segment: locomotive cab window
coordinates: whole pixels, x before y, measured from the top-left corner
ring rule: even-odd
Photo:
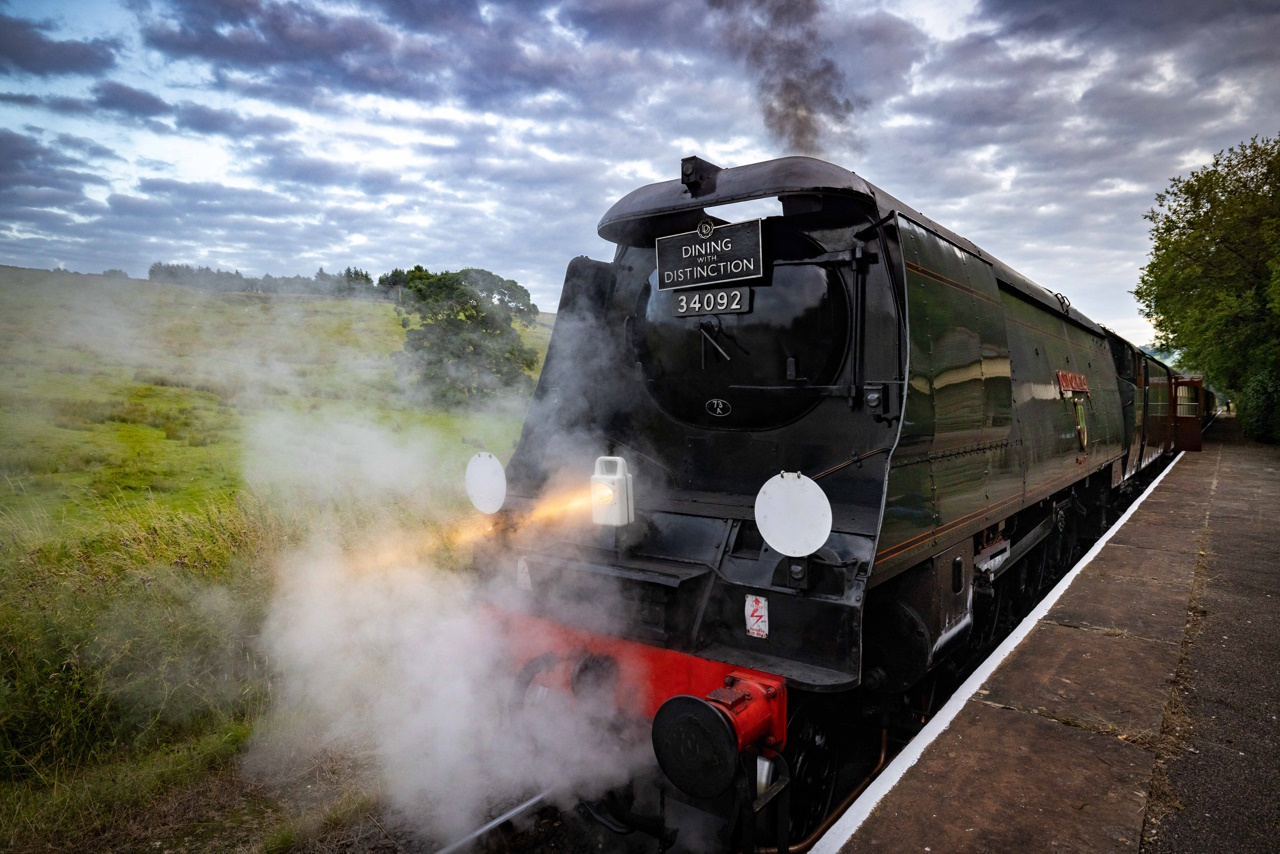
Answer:
[[[781,217],[759,221],[763,275],[700,287],[661,288],[657,268],[640,294],[637,309],[636,350],[650,394],[664,411],[684,422],[717,429],[769,429],[790,422],[814,407],[821,398],[801,388],[835,383],[850,343],[850,309],[844,281],[837,268],[796,262],[824,255],[823,247]]]

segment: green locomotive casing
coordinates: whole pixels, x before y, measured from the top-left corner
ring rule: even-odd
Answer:
[[[1168,398],[1167,368],[1135,356],[1133,375],[1120,376],[1118,338],[995,258],[847,170],[812,158],[791,157],[727,170],[688,157],[683,179],[641,187],[612,206],[597,230],[618,248],[611,262],[571,261],[547,360],[508,472],[510,516],[526,512],[566,473],[585,480],[597,455],[621,456],[635,475],[635,524],[615,530],[547,528],[476,550],[478,567],[526,566],[535,596],[574,578],[604,579],[621,591],[632,618],[623,632],[644,642],[781,676],[798,689],[836,693],[857,688],[904,689],[965,642],[975,624],[975,590],[988,591],[1001,570],[992,556],[1006,550],[1009,565],[1051,534],[1093,523],[1108,491],[1170,448],[1147,413]],[[717,206],[771,197],[782,200],[782,215],[760,220],[762,275],[732,284],[745,294],[744,310],[686,316],[675,290],[659,287],[655,245],[660,239],[728,224],[713,213]],[[793,560],[770,550],[754,525],[753,502],[760,487],[779,471],[801,472],[817,481],[831,503],[832,529],[824,547]],[[749,635],[743,622],[743,600],[754,595],[769,599],[769,635]]]
[[[903,427],[892,459],[875,573],[882,578],[1113,464],[1125,451],[1124,425],[1116,372],[1104,330],[1000,262],[916,222],[897,209],[907,293],[910,352]],[[1064,391],[1058,371],[1085,377],[1088,392]]]

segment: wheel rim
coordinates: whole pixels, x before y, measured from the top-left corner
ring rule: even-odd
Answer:
[[[820,723],[812,717],[801,712],[794,716],[786,752],[791,771],[790,821],[792,839],[802,839],[814,830],[830,811],[836,784],[837,756],[830,735]]]

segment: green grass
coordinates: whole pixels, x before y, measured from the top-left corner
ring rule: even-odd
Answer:
[[[477,445],[505,456],[518,434],[520,414],[425,411],[401,385],[390,360],[405,335],[389,303],[208,293],[179,286],[0,267],[0,847],[97,831],[167,789],[189,783],[233,755],[269,699],[271,681],[253,643],[270,592],[272,559],[316,524],[310,507],[253,492],[245,485],[246,440],[259,420],[284,413],[318,423],[331,419],[376,424],[393,435],[431,436],[442,472],[463,467]],[[356,532],[380,510],[351,501],[339,509],[339,523]],[[553,316],[543,315],[524,339],[544,352]]]
[[[266,567],[273,550],[301,534],[301,519],[290,520],[248,495],[196,512],[169,511],[158,505],[99,505],[102,520],[76,535],[64,528],[60,538],[6,524],[0,552],[0,845],[42,826],[51,832],[96,827],[118,807],[137,803],[142,779],[179,780],[181,767],[211,734],[246,724],[261,710],[268,694],[268,675],[252,644],[271,583]]]
[[[205,728],[201,734],[142,753],[121,752],[105,761],[76,770],[45,785],[8,785],[0,804],[0,826],[7,830],[0,843],[16,847],[27,841],[44,838],[75,839],[108,829],[118,822],[121,810],[138,809],[173,787],[192,784],[210,772],[227,765],[248,738],[252,729],[244,719],[219,721]]]
[[[390,419],[415,420],[406,403],[395,407],[399,385],[387,355],[401,347],[404,335],[389,303],[209,292],[129,280],[0,268],[0,512],[59,522],[86,523],[100,516],[93,499],[110,498],[129,504],[157,502],[163,507],[188,511],[210,500],[226,500],[238,492],[242,433],[246,419],[275,408],[314,411],[343,407]]]

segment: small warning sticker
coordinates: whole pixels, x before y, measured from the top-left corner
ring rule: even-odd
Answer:
[[[526,558],[523,555],[517,558],[516,569],[516,583],[518,588],[524,590],[532,590],[531,578]]]
[[[747,595],[745,607],[746,626],[747,632],[751,637],[767,638],[769,633],[768,606],[767,598],[755,595]]]

